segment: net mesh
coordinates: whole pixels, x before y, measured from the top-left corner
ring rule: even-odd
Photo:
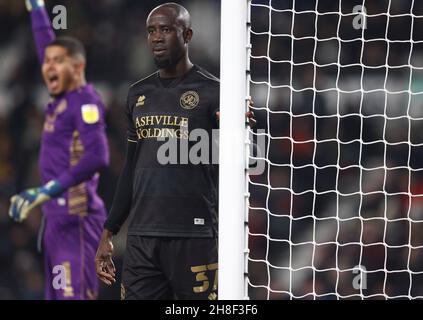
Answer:
[[[253,129],[252,136],[265,135],[264,159],[267,166],[263,174],[249,176],[249,221],[248,294],[251,299],[411,299],[423,297],[423,29],[423,2],[410,0],[332,1],[254,0],[250,3],[251,19],[249,36],[251,42],[249,88],[255,103],[254,110],[258,123],[257,129],[265,129],[265,134]]]

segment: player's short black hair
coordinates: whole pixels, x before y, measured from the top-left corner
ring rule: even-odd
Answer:
[[[71,37],[58,37],[47,45],[49,46],[47,47],[54,46],[60,46],[66,48],[69,56],[74,57],[78,55],[82,55],[86,60],[86,53],[85,49],[83,45],[78,39]]]

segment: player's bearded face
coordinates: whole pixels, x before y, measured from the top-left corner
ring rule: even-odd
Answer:
[[[42,67],[42,72],[44,81],[51,96],[57,96],[67,91],[74,89],[76,81],[77,73],[75,61],[67,53],[67,49],[60,46],[51,46],[46,49],[45,54],[45,58]]]
[[[169,16],[158,14],[150,17],[147,22],[148,38],[148,42],[152,50],[155,63],[158,68],[162,68],[164,69],[169,68],[177,64],[184,55],[186,49],[183,34],[183,29],[173,21]]]
[[[159,69],[163,69],[170,68],[175,65],[176,65],[182,56],[178,51],[171,51],[166,54],[164,54],[160,56],[154,56],[154,61],[156,65]]]

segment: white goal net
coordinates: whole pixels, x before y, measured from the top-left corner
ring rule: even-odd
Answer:
[[[249,84],[259,128],[265,129],[266,147],[264,151],[266,167],[264,174],[249,177],[249,221],[248,294],[251,299],[412,299],[423,298],[423,2],[415,0],[307,0],[253,0],[249,5],[251,25],[249,35],[251,43]]]

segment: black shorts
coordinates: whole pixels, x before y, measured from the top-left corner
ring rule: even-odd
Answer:
[[[217,238],[183,238],[149,237],[130,235],[127,239],[127,245],[124,260],[122,277],[121,298],[129,300],[137,299],[144,300],[155,300],[186,299],[193,300],[201,299],[217,300],[218,267],[217,258]]]

